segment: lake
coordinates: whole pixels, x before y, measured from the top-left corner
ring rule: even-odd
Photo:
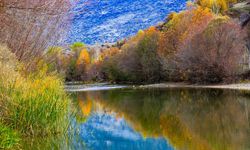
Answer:
[[[55,137],[46,139],[41,139],[27,140],[26,149],[80,149],[103,150],[171,150],[175,149],[184,150],[250,150],[250,92],[242,91],[215,89],[165,88],[160,89],[158,88],[128,88],[97,90],[72,93],[73,100],[73,106],[75,114],[72,118],[69,131],[65,136],[70,138]]]

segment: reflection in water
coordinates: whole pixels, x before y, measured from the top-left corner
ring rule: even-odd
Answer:
[[[190,90],[184,89],[153,89],[143,90],[122,89],[118,90],[88,92],[80,93],[78,97],[87,105],[87,101],[91,100],[93,104],[92,113],[86,123],[81,126],[81,136],[90,148],[97,149],[101,146],[110,149],[109,144],[114,146],[111,148],[118,149],[113,145],[121,146],[119,149],[146,149],[151,146],[152,149],[155,145],[160,146],[155,149],[167,149],[162,145],[168,141],[175,149],[206,150],[243,150],[250,149],[250,133],[249,116],[250,102],[248,97],[235,91],[211,90],[200,90],[194,89]],[[118,143],[127,138],[126,142]],[[161,137],[165,137],[164,141]]]
[[[94,112],[89,118],[87,122],[84,124],[80,126],[80,133],[82,138],[86,144],[90,149],[102,150],[106,149],[111,150],[118,150],[122,149],[127,150],[131,149],[146,150],[144,149],[151,150],[157,150],[159,149],[170,150],[174,149],[169,146],[164,138],[143,138],[140,134],[136,132],[130,127],[129,126],[124,119],[115,117],[115,114],[108,114],[101,112]]]
[[[114,150],[123,149],[127,149],[125,150],[132,149],[149,149],[147,150],[158,149],[170,150],[174,149],[170,147],[165,139],[161,137],[155,138],[146,138],[144,137],[129,126],[125,120],[114,112],[109,111],[102,107],[101,103],[96,103],[97,101],[101,101],[102,99],[101,95],[97,94],[94,99],[87,93],[81,93],[77,97],[81,111],[83,116],[88,117],[87,121],[83,123],[78,123],[78,128],[82,139],[86,144],[89,149],[97,149],[95,150],[104,149]]]
[[[83,149],[103,150],[107,149],[122,150],[166,150],[170,149],[189,150],[250,150],[250,94],[232,90],[204,89],[172,89],[120,89],[104,91],[93,91],[78,93],[74,96],[73,107],[75,114],[72,118],[68,134],[63,137],[55,137],[27,140],[23,145],[23,149],[61,149],[66,150],[70,149],[74,150]]]
[[[91,112],[92,104],[92,100],[91,100],[88,98],[87,97],[85,101],[84,101],[80,99],[80,95],[78,98],[78,100],[79,106],[83,115],[85,116],[89,116]]]

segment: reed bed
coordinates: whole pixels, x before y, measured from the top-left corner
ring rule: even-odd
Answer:
[[[15,59],[14,55],[8,51],[5,47],[0,47],[0,118],[0,131],[1,137],[7,137],[11,139],[5,142],[1,138],[0,148],[8,148],[18,143],[20,141],[15,138],[16,132],[22,137],[29,137],[36,136],[42,137],[62,134],[66,133],[69,123],[70,109],[69,110],[70,101],[64,90],[64,86],[62,81],[58,75],[54,74],[49,75],[42,73],[37,73],[34,75],[30,75],[25,77],[20,74],[18,70],[18,63]]]

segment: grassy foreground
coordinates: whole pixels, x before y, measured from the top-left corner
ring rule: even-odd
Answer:
[[[26,136],[45,136],[63,134],[67,129],[68,123],[69,105],[69,101],[67,96],[64,91],[63,87],[63,83],[60,78],[56,75],[48,75],[42,71],[31,75],[26,76],[22,75],[18,69],[20,63],[16,60],[14,55],[5,47],[0,47],[0,119],[0,148],[10,148],[18,144],[20,138]]]

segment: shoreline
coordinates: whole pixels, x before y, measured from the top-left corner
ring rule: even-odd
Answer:
[[[84,84],[79,84],[65,85],[65,91],[68,92],[76,92],[89,91],[108,90],[116,89],[129,88],[135,89],[146,88],[188,88],[213,89],[224,89],[239,90],[243,90],[250,91],[250,83],[242,83],[228,84],[204,85],[200,85],[190,84],[182,82],[167,82],[165,83],[159,83],[143,85],[123,85],[106,83],[102,83]]]
[[[240,90],[245,90],[250,91],[250,83],[242,83],[228,84],[222,85],[224,84],[208,85],[198,85],[185,83],[179,82],[171,82],[167,83],[161,83],[155,84],[143,85],[139,87],[146,88],[193,88],[216,89],[223,89]]]

